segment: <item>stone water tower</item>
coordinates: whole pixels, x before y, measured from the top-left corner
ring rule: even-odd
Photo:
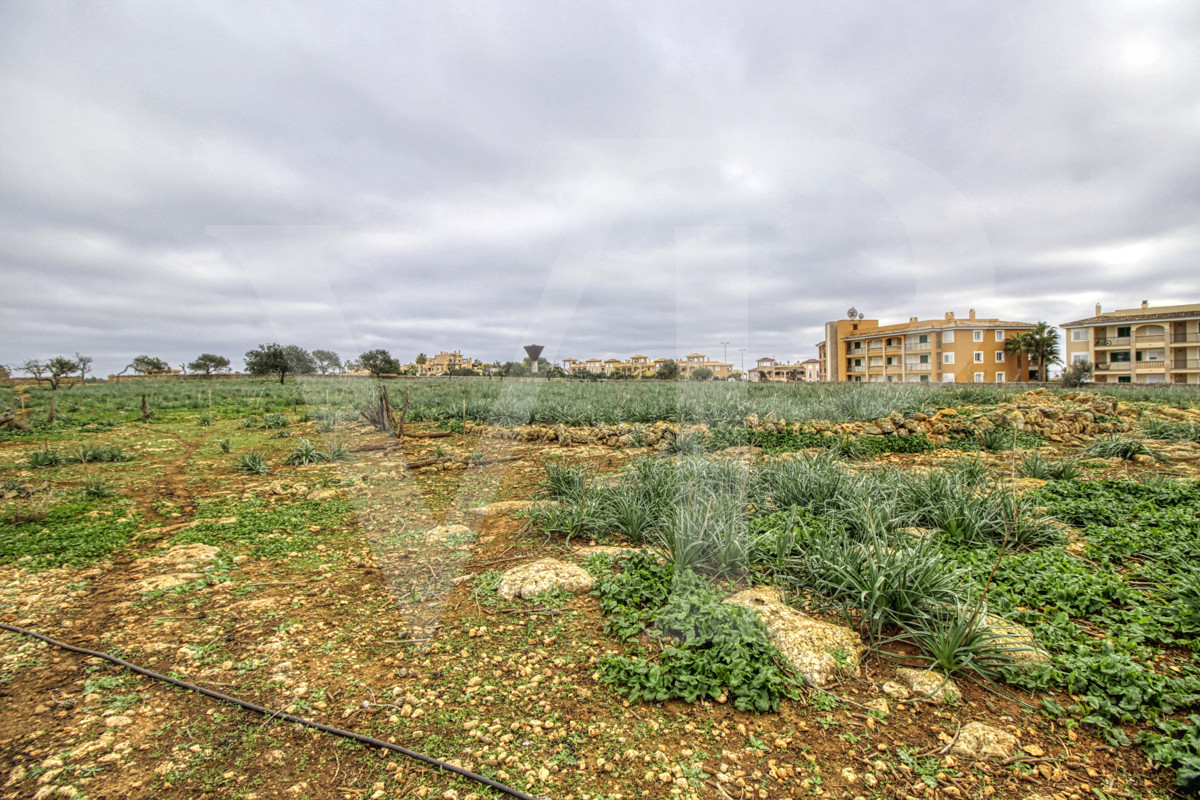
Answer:
[[[538,371],[538,360],[544,348],[542,345],[533,344],[524,347],[524,349],[531,362],[531,374],[536,374]]]

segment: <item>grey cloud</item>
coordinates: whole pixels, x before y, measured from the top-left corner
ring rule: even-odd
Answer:
[[[1083,315],[1098,298],[1108,306],[1199,301],[1197,207],[1200,203],[1200,68],[1191,53],[1200,31],[1200,10],[1192,3],[1007,3],[1002,6],[755,3],[642,4],[616,1],[585,6],[555,4],[303,5],[283,14],[242,4],[7,4],[0,11],[0,242],[7,289],[0,301],[0,362],[78,350],[95,354],[99,372],[116,371],[138,352],[155,351],[175,364],[212,350],[235,358],[262,341],[278,339],[353,353],[382,345],[401,358],[455,348],[483,358],[516,358],[526,336],[546,340],[549,358],[719,351],[719,341],[782,358],[810,356],[823,324],[852,304],[888,322],[974,308],[989,316],[1057,322]],[[208,233],[212,226],[260,226],[266,242],[250,255]]]

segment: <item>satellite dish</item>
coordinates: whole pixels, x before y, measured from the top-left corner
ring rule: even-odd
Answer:
[[[858,312],[857,317],[858,320],[862,320],[865,318],[865,314],[862,312]]]
[[[847,310],[847,314],[849,319],[854,319],[859,318],[858,313],[856,308],[852,306],[852,307]]]

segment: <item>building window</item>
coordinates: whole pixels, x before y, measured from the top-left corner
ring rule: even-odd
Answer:
[[[997,363],[1005,363],[1006,359],[1006,354],[1002,351],[996,351],[994,354],[994,361]]]
[[[1004,342],[1006,337],[1005,336],[1005,331],[1002,329],[996,329],[994,332],[994,340],[997,342]]]
[[[1071,340],[1076,342],[1081,341],[1088,341],[1088,329],[1084,328],[1071,329]]]
[[[984,330],[973,330],[973,341],[978,342],[982,342],[984,337]]]
[[[981,351],[974,351],[973,355],[973,359],[974,363],[984,363],[984,353]]]
[[[1132,383],[1132,376],[1124,375],[1122,376],[1118,376],[1117,381],[1119,383]]]
[[[947,383],[955,383],[955,375],[951,373],[947,373],[942,376],[942,382]]]
[[[857,358],[855,359],[854,360],[854,366],[859,367],[863,366],[862,365],[862,360],[861,358]]]
[[[943,343],[954,343],[954,331],[945,331],[942,336],[943,338]]]
[[[943,353],[942,364],[954,364],[954,358],[955,354],[951,352],[949,353]]]
[[[927,353],[919,356],[919,363],[923,365],[928,365],[930,362],[930,357]]]
[[[1084,353],[1076,353],[1072,354],[1072,363],[1075,364],[1083,363],[1088,361],[1088,355],[1085,351]]]
[[[929,334],[919,334],[917,338],[918,344],[929,344]]]
[[[922,382],[929,382],[930,379],[928,375],[921,375],[919,379],[921,383]]]
[[[1131,326],[1118,326],[1116,329],[1116,338],[1127,338],[1131,336]]]
[[[981,372],[974,372],[974,382],[980,383],[984,382],[985,373]]]
[[[1002,383],[1006,381],[1006,376],[1004,372],[997,372],[996,375],[995,382]]]

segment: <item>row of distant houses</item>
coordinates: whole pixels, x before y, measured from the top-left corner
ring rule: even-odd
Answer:
[[[659,358],[651,360],[648,356],[637,354],[625,360],[612,358],[606,359],[593,358],[582,360],[571,358],[562,359],[562,368],[568,375],[581,376],[589,374],[607,377],[647,378],[656,376],[665,362],[674,360],[678,366],[680,378],[691,379],[699,369],[708,369],[713,380],[726,380],[734,376],[734,370],[731,363],[709,359],[707,355],[699,353],[692,353],[677,359]]]
[[[743,379],[755,382],[980,382],[995,383],[1038,380],[1037,365],[1009,345],[1010,339],[1035,329],[1036,323],[980,317],[972,308],[964,319],[948,311],[940,320],[911,318],[905,323],[884,324],[855,313],[825,324],[825,339],[817,344],[817,357],[787,364],[770,357],[760,358],[744,376],[730,364],[695,352],[678,359],[655,358],[637,354],[625,359],[565,358],[558,365],[571,376],[647,378],[656,376],[665,362],[675,360],[681,378],[690,379],[703,368],[713,380]],[[1152,307],[1145,301],[1140,307],[1104,312],[1098,304],[1092,316],[1061,324],[1063,348],[1061,356],[1065,364],[1092,363],[1095,383],[1167,383],[1200,385],[1200,304]],[[456,369],[481,369],[484,365],[455,351],[440,353],[421,364],[407,365],[415,375],[447,375]]]

